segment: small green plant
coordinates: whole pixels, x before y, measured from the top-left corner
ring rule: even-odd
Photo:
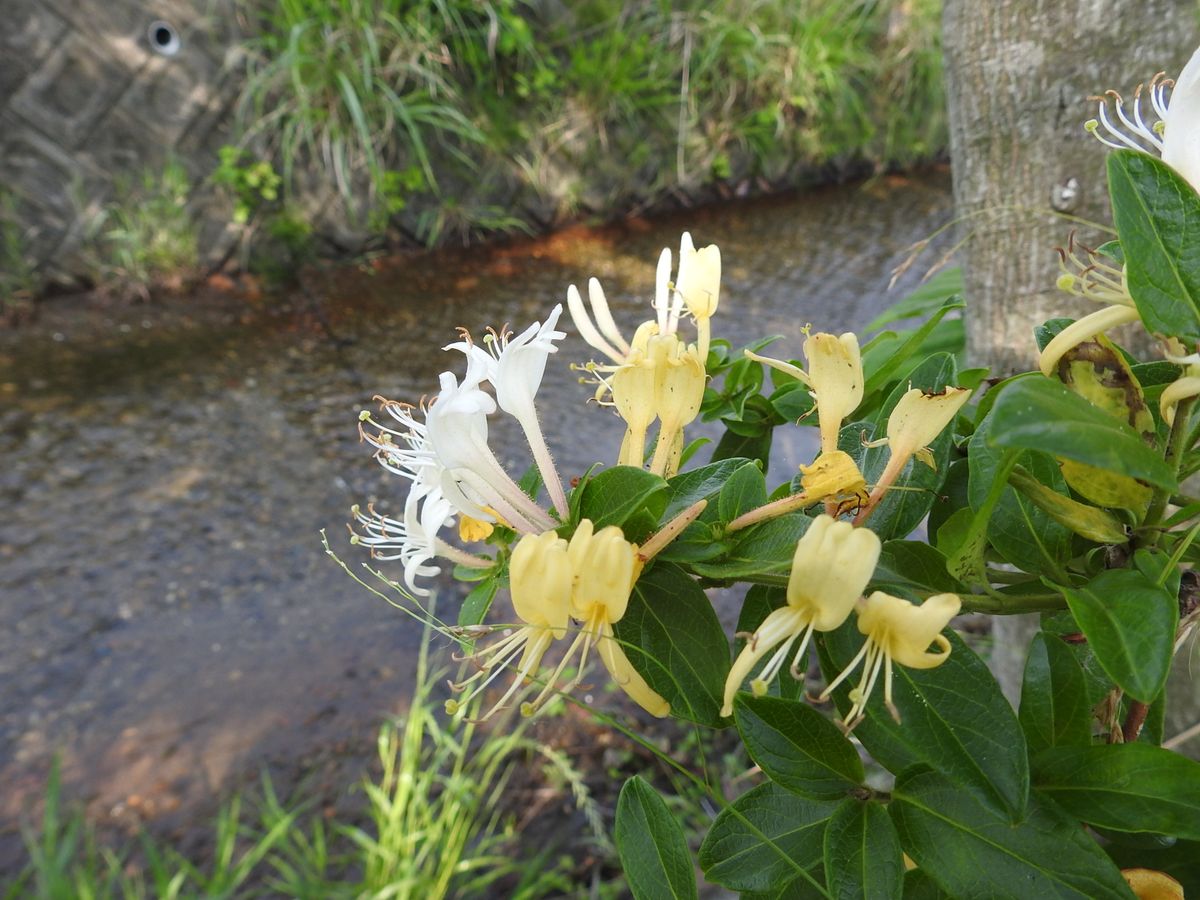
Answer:
[[[29,308],[39,287],[36,263],[30,251],[28,230],[21,225],[15,197],[9,192],[0,192],[0,314],[18,315]]]
[[[509,801],[511,780],[517,769],[539,761],[545,782],[572,800],[592,824],[593,838],[602,851],[606,848],[603,818],[582,777],[561,752],[532,738],[528,721],[510,715],[485,731],[476,724],[480,703],[469,704],[447,723],[433,694],[438,680],[429,670],[423,648],[409,710],[401,720],[382,726],[377,743],[379,775],[360,784],[366,807],[360,814],[331,822],[311,813],[311,801],[282,802],[267,777],[251,814],[236,796],[217,813],[211,853],[197,861],[144,834],[135,848],[115,849],[105,844],[79,811],[63,811],[57,765],[50,775],[40,827],[25,834],[29,863],[4,896],[8,900],[32,895],[50,900],[270,896],[325,898],[389,897],[418,899],[447,897],[514,896],[533,898],[572,892],[574,863],[555,842],[530,853],[513,829],[514,805]]]
[[[247,150],[227,144],[218,151],[219,163],[212,175],[212,183],[230,190],[234,202],[233,220],[236,225],[247,225],[252,215],[265,205],[271,204],[278,199],[281,178],[268,160],[248,158]]]
[[[180,280],[195,269],[198,257],[196,229],[188,209],[192,186],[186,170],[178,160],[170,160],[160,168],[146,169],[137,179],[117,181],[114,199],[105,205],[91,224],[88,256],[100,287],[111,292],[137,295],[147,300],[156,287]]]

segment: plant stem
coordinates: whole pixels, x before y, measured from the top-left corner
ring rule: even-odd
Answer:
[[[1178,404],[1174,421],[1169,432],[1164,460],[1177,476],[1180,471],[1180,466],[1185,450],[1191,411],[1195,403],[1195,398],[1187,398]],[[1159,538],[1157,527],[1160,523],[1171,496],[1171,489],[1159,487],[1155,492],[1143,523],[1143,528],[1135,538],[1135,547],[1153,547],[1157,545]]]
[[[1066,600],[1059,593],[1043,593],[1011,596],[1003,595],[960,595],[962,600],[962,613],[977,612],[995,615],[1014,615],[1037,612],[1055,611],[1067,608]]]
[[[1148,714],[1149,706],[1141,701],[1131,701],[1122,729],[1122,735],[1125,743],[1131,743],[1137,740]]]

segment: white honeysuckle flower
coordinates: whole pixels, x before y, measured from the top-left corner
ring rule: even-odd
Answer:
[[[1170,100],[1169,115],[1163,140],[1162,159],[1178,172],[1194,187],[1200,192],[1200,49],[1196,50],[1176,80]]]
[[[1160,72],[1146,86],[1138,85],[1127,112],[1125,99],[1115,91],[1108,91],[1099,101],[1097,118],[1085,122],[1085,129],[1108,147],[1158,154],[1196,189],[1200,191],[1200,49],[1197,49],[1176,80],[1167,79]],[[1150,108],[1156,119],[1148,124],[1143,114],[1143,94],[1148,95]],[[1116,121],[1109,114],[1110,100]]]
[[[515,338],[507,332],[490,332],[481,347],[467,338],[443,348],[458,350],[482,368],[496,392],[496,401],[501,409],[516,418],[526,436],[535,460],[555,507],[563,518],[568,514],[565,493],[540,426],[535,403],[535,397],[543,378],[549,354],[558,351],[553,342],[566,337],[565,333],[554,329],[563,311],[559,303],[543,323],[536,322]]]
[[[658,333],[671,334],[676,331],[684,300],[680,293],[671,289],[672,254],[669,248],[665,248],[661,251],[656,269],[655,296],[653,304],[657,317]],[[680,254],[682,259],[686,248],[691,248],[691,239],[688,233],[684,231]]]
[[[544,323],[536,322],[514,338],[509,332],[489,333],[483,342],[483,346],[468,339],[450,344],[443,349],[460,351],[470,359],[476,360],[485,373],[486,380],[492,384],[496,392],[496,401],[501,410],[512,415],[522,423],[536,415],[534,401],[544,375],[549,354],[557,352],[554,342],[566,337],[565,332],[554,330],[562,312],[562,304],[555,306]]]
[[[674,288],[676,295],[682,298],[692,316],[697,320],[710,318],[716,311],[719,303],[721,268],[720,248],[711,244],[698,250],[694,247],[690,233],[684,232],[681,242],[679,268]]]
[[[406,500],[403,520],[378,514],[370,505],[364,514],[358,506],[352,508],[352,513],[364,532],[352,535],[352,543],[368,547],[373,558],[385,561],[401,559],[404,566],[404,579],[410,591],[417,596],[428,596],[430,591],[417,585],[416,578],[436,576],[442,570],[437,566],[428,564],[431,559],[443,554],[439,548],[448,546],[437,537],[441,529],[453,521],[453,512],[450,502],[437,493],[421,494],[413,489]]]

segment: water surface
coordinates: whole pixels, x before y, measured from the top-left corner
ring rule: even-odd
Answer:
[[[0,337],[0,614],[0,819],[11,861],[13,824],[43,789],[52,754],[61,753],[64,782],[96,815],[127,823],[181,813],[269,764],[298,767],[332,747],[368,745],[380,719],[403,708],[409,692],[420,626],[353,584],[320,550],[321,528],[345,560],[362,560],[344,529],[350,504],[376,500],[382,511],[401,508],[404,486],[377,466],[356,436],[357,415],[377,394],[411,401],[436,389],[438,371],[460,360],[440,350],[458,326],[525,325],[544,316],[569,285],[598,275],[625,329],[648,317],[657,253],[690,227],[698,244],[719,243],[725,271],[714,335],[740,344],[771,332],[786,335],[780,355],[799,355],[804,324],[835,332],[859,328],[916,281],[919,264],[888,294],[889,273],[911,246],[949,219],[949,177],[934,173],[717,208],[479,250],[447,252],[309,279],[309,291],[272,310],[241,300],[105,310],[50,308],[41,324]],[[616,456],[623,425],[610,412],[591,405],[567,365],[591,355],[573,331],[549,366],[539,399],[547,437],[566,478]],[[812,451],[798,431],[780,436],[772,467],[782,480]],[[518,430],[497,420],[494,443],[515,474],[527,465]],[[456,588],[447,582],[442,603],[449,610]]]

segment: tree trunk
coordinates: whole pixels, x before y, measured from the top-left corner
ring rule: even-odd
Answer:
[[[1055,288],[1058,266],[1054,248],[1065,244],[1072,229],[1090,246],[1107,239],[1101,230],[1085,223],[1110,223],[1104,164],[1106,148],[1084,132],[1083,122],[1096,114],[1096,104],[1088,99],[1111,88],[1127,95],[1161,69],[1175,75],[1197,45],[1197,0],[945,0],[944,37],[954,193],[965,262],[968,343],[972,363],[990,366],[994,376],[1037,367],[1032,328],[1050,317],[1094,310]],[[1014,617],[997,617],[993,668],[1007,696],[1015,701],[1019,691],[1026,647],[1037,624]]]

